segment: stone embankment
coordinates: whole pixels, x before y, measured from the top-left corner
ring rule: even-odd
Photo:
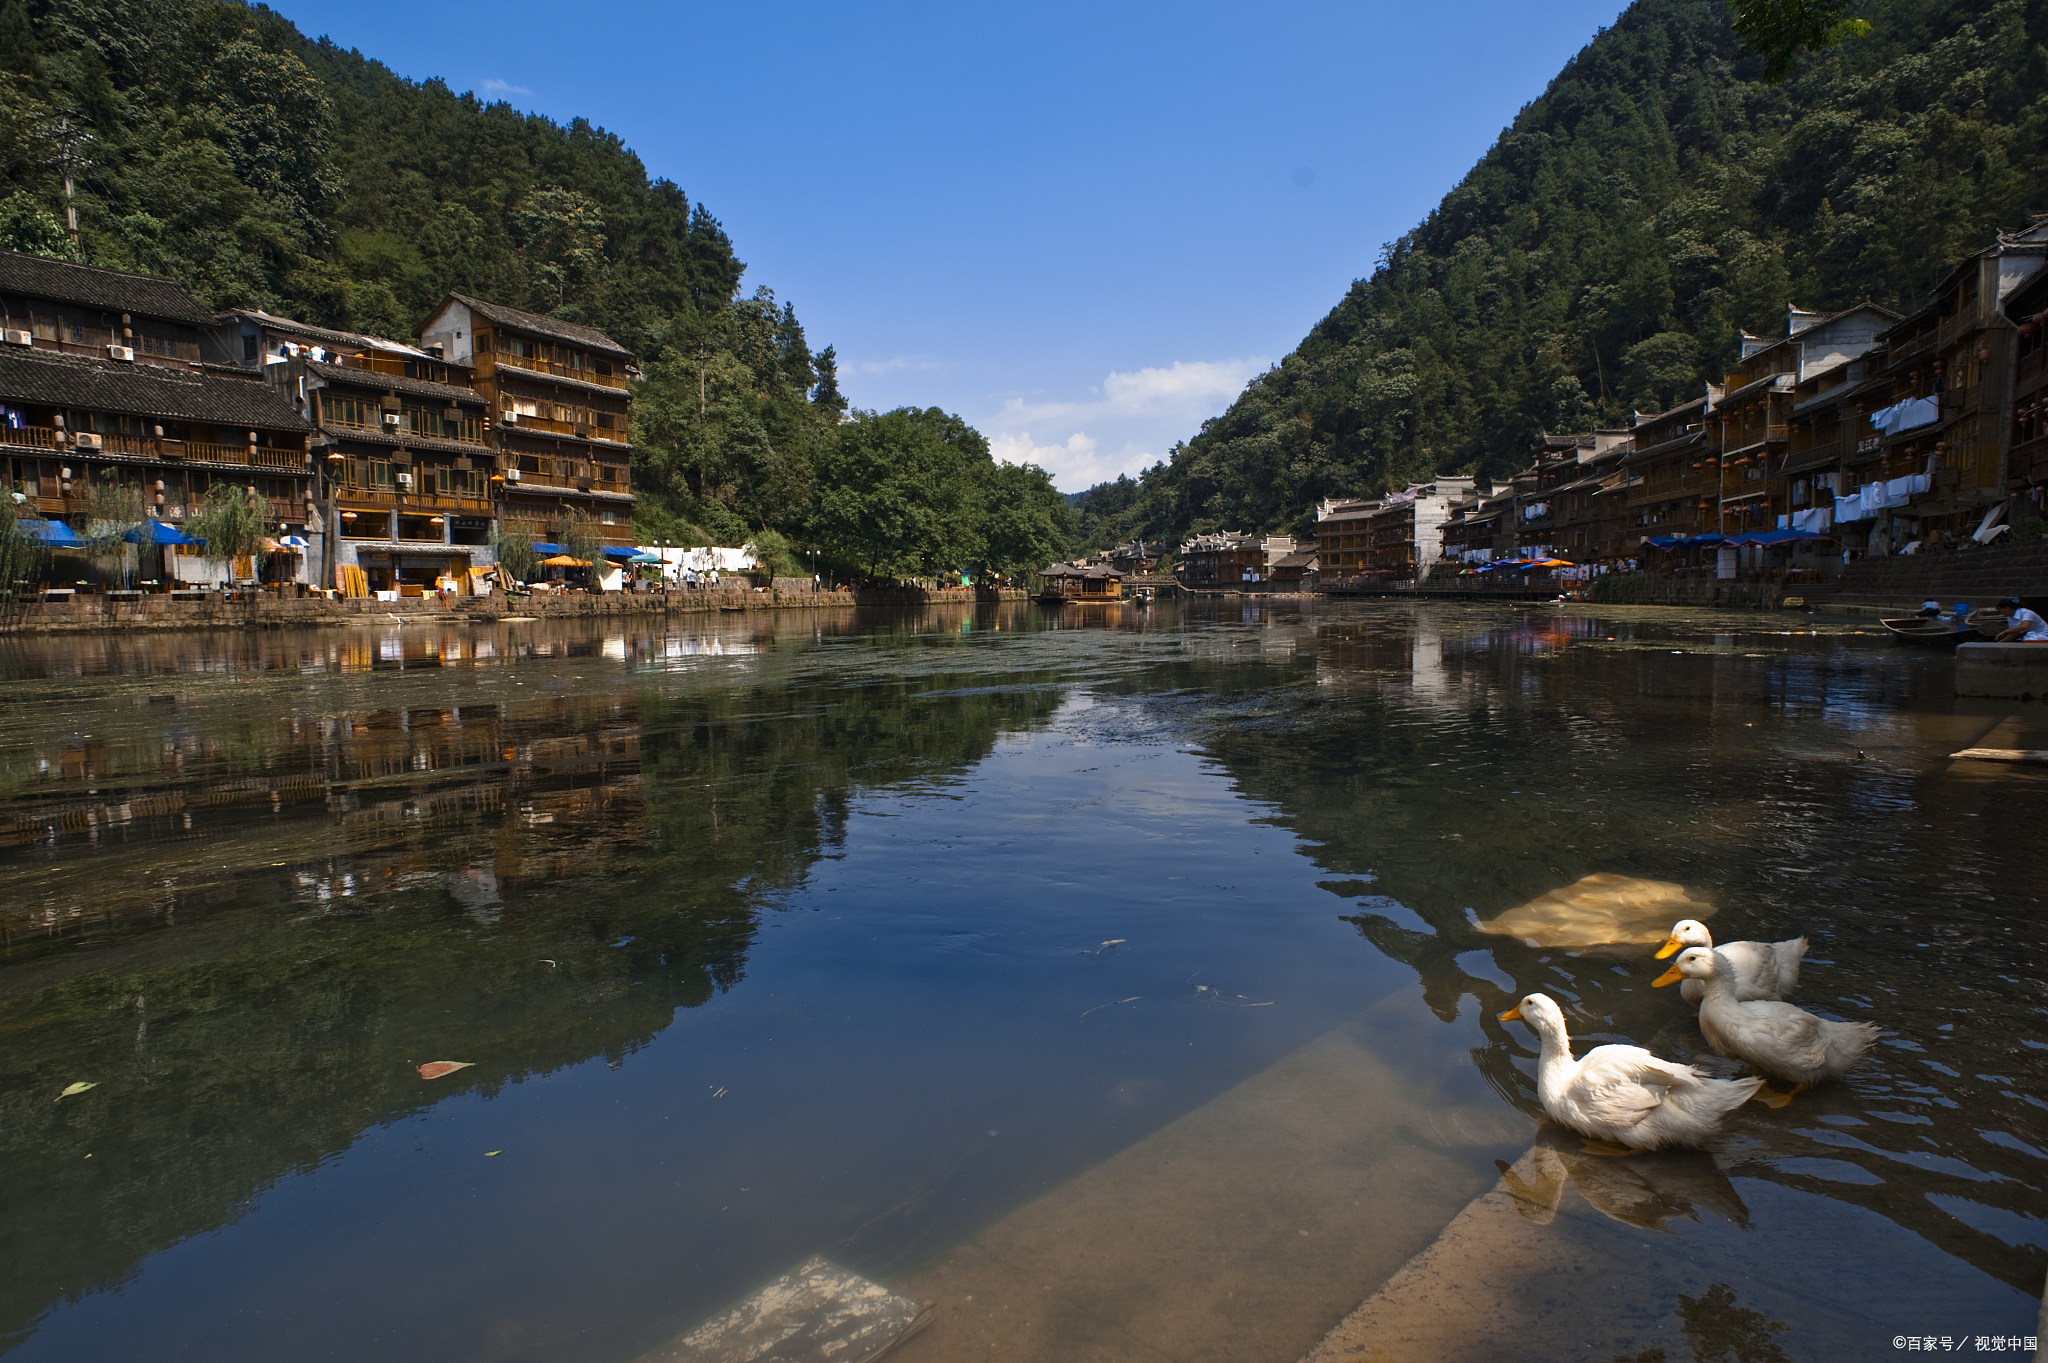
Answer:
[[[807,581],[800,586],[755,589],[749,586],[639,593],[583,593],[470,596],[404,598],[394,601],[258,595],[252,599],[228,600],[219,592],[194,601],[149,594],[132,600],[91,595],[24,606],[18,619],[0,626],[0,632],[41,634],[123,630],[246,628],[287,629],[423,621],[490,623],[510,617],[545,619],[704,614],[791,609],[825,609],[867,607],[914,607],[946,602],[967,604],[1025,600],[1025,592],[1015,589],[979,593],[972,589],[865,588],[818,592]]]

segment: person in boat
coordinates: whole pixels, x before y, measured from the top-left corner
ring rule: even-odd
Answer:
[[[1999,608],[2007,612],[2007,628],[1997,635],[1996,642],[2048,642],[2048,622],[2039,614],[2023,605],[2018,599],[2009,598],[1998,603]]]
[[[1917,613],[1918,617],[1924,619],[1934,619],[1942,614],[1940,604],[1935,600],[1925,600]]]

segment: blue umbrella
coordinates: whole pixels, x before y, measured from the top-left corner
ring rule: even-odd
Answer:
[[[54,547],[80,547],[85,543],[69,526],[60,521],[50,520],[24,520],[18,522],[29,537]]]
[[[127,533],[123,538],[130,543],[160,545],[186,545],[203,543],[203,541],[187,535],[173,526],[151,519]]]

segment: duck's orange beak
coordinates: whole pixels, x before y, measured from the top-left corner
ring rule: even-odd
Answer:
[[[1664,959],[1683,949],[1683,943],[1673,934],[1655,954],[1654,959]]]
[[[1676,983],[1686,978],[1675,964],[1652,982],[1654,987],[1661,987]]]
[[[1499,1020],[1503,1022],[1523,1020],[1519,1005],[1499,1015]]]

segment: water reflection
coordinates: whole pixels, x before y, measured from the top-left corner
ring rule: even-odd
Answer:
[[[20,1253],[0,1293],[0,1340],[16,1337],[53,1302],[124,1281],[147,1254],[233,1220],[261,1188],[348,1147],[358,1133],[464,1092],[489,1092],[599,1055],[617,1063],[689,1009],[740,982],[761,918],[839,845],[857,793],[945,779],[981,759],[1004,732],[1041,723],[1060,699],[1047,687],[933,690],[930,677],[802,691],[736,682],[709,690],[642,690],[631,681],[645,669],[763,654],[784,637],[810,643],[849,622],[785,620],[782,635],[730,629],[680,638],[655,629],[595,636],[511,626],[460,639],[433,629],[375,638],[240,636],[222,668],[243,685],[162,695],[149,690],[163,675],[195,672],[193,639],[87,640],[55,677],[116,677],[118,687],[37,692],[38,723],[15,723],[0,744],[0,930],[5,936],[0,1153],[9,1166],[0,1215]],[[503,698],[440,694],[433,673],[606,657],[629,665],[606,679],[545,667],[477,681]],[[392,1057],[421,1062],[448,1053],[499,1061],[422,1088]],[[46,1094],[80,1072],[100,1076],[117,1103],[52,1105]],[[355,680],[389,668],[428,676],[418,692]],[[94,1208],[96,1234],[68,1229],[84,1207]],[[622,884],[659,885],[654,896],[618,894]]]
[[[2048,746],[2024,720],[1948,697],[1939,659],[1910,657],[1851,627],[1741,627],[1680,612],[1392,605],[1330,611],[1240,601],[1087,612],[989,607],[598,625],[397,626],[309,634],[118,635],[10,642],[0,696],[0,1145],[13,1173],[0,1197],[15,1273],[0,1284],[0,1339],[20,1339],[51,1309],[116,1284],[382,1130],[601,1060],[613,1065],[759,989],[765,942],[842,888],[871,915],[798,976],[833,1008],[878,994],[920,1040],[845,1055],[847,1107],[817,1109],[822,1069],[762,1063],[755,1082],[787,1088],[757,1126],[642,1138],[719,1190],[704,1222],[753,1179],[724,1175],[757,1148],[815,1178],[745,1221],[694,1229],[708,1262],[777,1252],[783,1233],[901,1264],[1184,1111],[1234,1073],[1152,1019],[1276,1029],[1245,1066],[1350,1014],[1318,1011],[1313,971],[1343,949],[1341,970],[1410,976],[1443,1030],[1429,1063],[1479,1076],[1539,1126],[1527,1048],[1492,1016],[1529,991],[1558,998],[1579,1037],[1711,1060],[1687,1008],[1650,984],[1652,943],[1606,951],[1478,926],[1597,876],[1683,887],[1727,937],[1814,939],[1798,1002],[1887,1027],[1876,1058],[1781,1114],[1745,1109],[1721,1152],[1603,1160],[1546,1136],[1518,1190],[1535,1220],[1571,1187],[1618,1225],[1677,1233],[1708,1221],[1770,1244],[1761,1207],[1791,1191],[1851,1245],[1873,1214],[2019,1293],[2040,1286],[2048,1051],[2039,1027],[2041,830],[2012,815],[2043,788],[2028,773],[1957,772],[1945,756],[2005,724],[2001,746]],[[1197,827],[1284,828],[1330,896],[1303,908],[1248,848],[1172,846],[1114,822],[1135,809]],[[965,838],[959,783],[1022,735],[1072,758],[1048,790]],[[1060,919],[1080,906],[1106,917],[1157,912],[1156,938],[1219,955],[1140,984],[1123,978],[1149,942],[1082,957],[1123,926]],[[1111,788],[1103,775],[1191,751],[1234,790],[1229,809],[1184,774]],[[1048,960],[1094,972],[1000,1047],[974,1028],[998,1012],[1035,1019]],[[876,830],[859,873],[811,895],[856,849],[855,824]],[[478,1060],[426,1091],[403,1062]],[[587,1245],[612,1229],[585,1210],[549,1232]],[[882,1136],[836,1138],[877,1107],[906,1115]],[[1291,963],[1250,990],[1249,940]],[[49,1099],[80,1076],[105,1076],[96,1101]],[[1743,1310],[1705,1292],[1686,1325]],[[765,1037],[689,1040],[729,1059]],[[1201,993],[1221,988],[1274,1007],[1216,1008]],[[1038,898],[975,916],[1018,881]]]
[[[2021,1291],[2036,1292],[2048,1261],[2041,1211],[2048,1047],[2038,1039],[2043,945],[2023,924],[2038,908],[2039,829],[2018,830],[2002,812],[2021,790],[2032,807],[2041,785],[1958,777],[1945,755],[2008,719],[1997,708],[1952,700],[1944,671],[1846,626],[1791,637],[1782,628],[1707,632],[1668,611],[1542,616],[1502,622],[1495,611],[1394,611],[1317,630],[1318,687],[1259,725],[1217,724],[1206,737],[1247,792],[1278,807],[1357,909],[1347,918],[1378,951],[1412,966],[1433,1011],[1450,1021],[1474,1000],[1475,1062],[1507,1100],[1540,1118],[1529,1054],[1491,1015],[1530,991],[1558,997],[1584,1045],[1619,1040],[1718,1065],[1686,1011],[1657,998],[1649,945],[1584,951],[1608,931],[1570,939],[1486,931],[1505,910],[1565,894],[1590,874],[1662,879],[1723,908],[1716,932],[1766,940],[1812,933],[1814,962],[1796,1001],[1829,1017],[1877,1019],[1888,1033],[1876,1052],[1835,1090],[1777,1119],[1753,1106],[1731,1124],[1730,1170],[1874,1210]]]

